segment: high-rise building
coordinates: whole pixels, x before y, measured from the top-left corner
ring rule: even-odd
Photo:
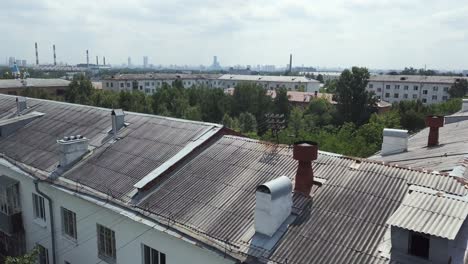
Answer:
[[[9,66],[13,66],[15,63],[16,62],[15,57],[9,57],[8,64]]]
[[[213,56],[213,63],[210,68],[213,70],[217,70],[222,68],[221,67],[217,59],[217,56]]]
[[[149,57],[145,56],[143,58],[143,67],[146,68],[148,67],[148,58]]]
[[[131,57],[128,57],[128,65],[126,66],[131,67]]]

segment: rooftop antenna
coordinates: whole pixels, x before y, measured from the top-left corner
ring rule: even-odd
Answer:
[[[35,43],[35,49],[36,61],[36,65],[39,65],[38,50],[38,46],[36,41]]]
[[[53,52],[54,66],[58,65],[56,63],[56,51],[55,44],[53,44]]]

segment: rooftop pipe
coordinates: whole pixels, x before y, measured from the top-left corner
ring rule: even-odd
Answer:
[[[293,151],[293,158],[299,161],[298,167],[295,179],[295,185],[294,190],[302,193],[306,195],[310,195],[312,189],[314,177],[312,166],[312,161],[317,159],[318,155],[318,144],[314,142],[308,141],[302,141],[294,143]]]
[[[435,146],[439,145],[439,128],[444,126],[444,117],[442,116],[427,116],[425,120],[426,125],[430,128],[428,139],[428,147]]]

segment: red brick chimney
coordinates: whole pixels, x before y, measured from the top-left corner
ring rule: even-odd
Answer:
[[[295,179],[295,185],[294,190],[302,193],[306,195],[310,195],[313,183],[314,176],[312,166],[312,161],[317,159],[318,155],[318,144],[314,142],[308,141],[303,141],[294,143],[293,152],[293,158],[299,161],[298,167]]]
[[[425,120],[426,125],[430,128],[428,139],[428,147],[435,146],[437,146],[439,142],[438,143],[439,137],[439,128],[444,126],[444,116],[427,116]]]

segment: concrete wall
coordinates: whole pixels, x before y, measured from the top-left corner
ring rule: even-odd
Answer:
[[[378,99],[392,103],[395,102],[399,102],[405,100],[421,100],[427,104],[438,103],[448,100],[451,97],[448,93],[448,89],[450,88],[451,84],[429,83],[407,82],[389,82],[373,81],[369,81],[366,89],[370,92],[374,92]],[[418,90],[414,90],[414,86],[418,86]],[[423,94],[425,90],[427,90],[427,94]],[[398,94],[398,98],[395,98],[395,94]],[[435,86],[437,91],[433,91]],[[433,96],[436,96],[436,99],[433,99]],[[407,89],[405,88],[407,85]]]
[[[44,183],[40,183],[40,189],[52,198],[55,221],[57,257],[57,263],[63,263],[67,261],[71,263],[99,263],[97,247],[96,224],[98,223],[115,231],[117,254],[117,263],[129,263],[138,264],[142,263],[142,243],[166,254],[167,263],[233,263],[233,261],[225,258],[219,254],[196,245],[188,240],[175,237],[165,232],[150,228],[155,224],[137,222],[131,219],[122,212],[120,214],[79,197]],[[46,200],[46,211],[47,221],[43,223],[33,219],[32,193],[35,193],[33,179],[12,169],[2,160],[0,164],[0,173],[20,181],[20,187],[21,203],[28,250],[32,249],[38,242],[49,250],[50,263],[52,263],[52,249],[50,233],[50,221],[48,205]],[[73,241],[62,234],[61,207],[66,208],[76,213],[77,227],[77,240]]]

